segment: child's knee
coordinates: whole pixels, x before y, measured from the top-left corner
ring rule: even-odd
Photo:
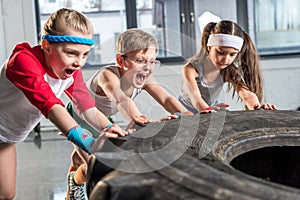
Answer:
[[[76,170],[80,165],[84,163],[84,162],[81,157],[80,157],[76,151],[74,151],[71,156],[71,162],[74,168],[75,166]]]
[[[13,186],[9,188],[1,188],[0,191],[0,200],[10,200],[14,199],[14,198],[16,194],[16,188],[17,187]]]

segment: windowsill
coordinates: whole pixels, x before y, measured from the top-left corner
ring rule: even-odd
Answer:
[[[260,62],[263,70],[274,70],[274,69],[278,70],[282,69],[286,70],[287,69],[291,69],[300,68],[300,57],[293,57],[289,56],[287,57],[275,57],[271,59],[261,59],[261,61]]]

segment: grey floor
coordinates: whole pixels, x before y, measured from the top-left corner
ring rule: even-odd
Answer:
[[[64,200],[67,184],[67,172],[70,162],[70,156],[73,149],[72,144],[63,137],[58,135],[56,130],[45,131],[41,130],[40,139],[35,132],[32,132],[26,140],[18,144],[17,145],[17,192],[15,200]]]

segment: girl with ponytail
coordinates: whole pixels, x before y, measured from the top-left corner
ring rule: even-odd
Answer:
[[[248,33],[244,31],[237,23],[227,20],[223,20],[217,23],[212,22],[207,24],[204,28],[201,40],[201,49],[196,55],[189,59],[183,68],[183,83],[181,93],[179,100],[184,106],[194,113],[207,113],[216,111],[229,106],[229,103],[218,103],[218,99],[223,87],[224,83],[228,82],[228,90],[233,89],[233,97],[236,92],[245,104],[245,108],[249,110],[261,109],[272,110],[277,109],[276,105],[262,103],[263,95],[262,77],[259,65],[259,59],[254,45]]]

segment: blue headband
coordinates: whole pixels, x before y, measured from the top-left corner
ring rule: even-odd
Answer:
[[[81,44],[94,45],[94,40],[86,38],[79,37],[67,35],[52,35],[46,34],[48,35],[43,35],[42,38],[43,40],[47,40],[47,41],[55,43],[64,42],[78,43]]]

